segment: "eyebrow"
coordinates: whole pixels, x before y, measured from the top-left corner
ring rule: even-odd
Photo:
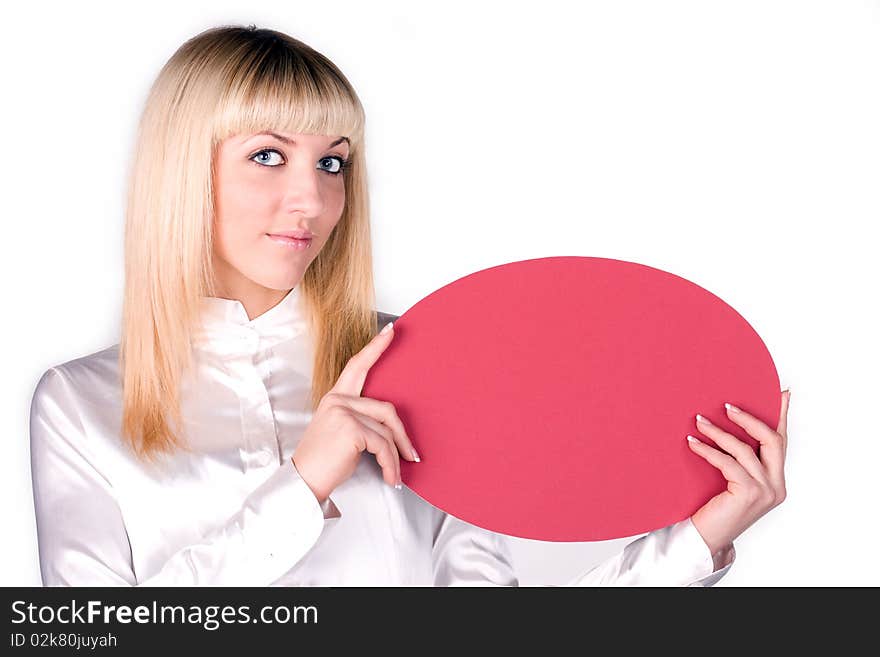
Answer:
[[[293,145],[294,141],[284,136],[274,132],[266,130],[257,133],[253,136],[265,135],[269,135],[288,145]],[[350,140],[344,136],[337,139],[330,144],[329,143],[328,149],[343,142],[346,142],[350,147]]]

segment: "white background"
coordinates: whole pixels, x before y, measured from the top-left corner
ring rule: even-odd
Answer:
[[[507,262],[554,255],[601,256],[642,263],[686,277],[724,299],[748,320],[769,347],[784,386],[792,386],[787,472],[789,498],[737,539],[738,560],[719,585],[880,585],[874,556],[877,546],[878,382],[878,221],[880,217],[880,4],[867,0],[694,2],[327,2],[210,1],[130,3],[18,3],[3,8],[2,182],[3,367],[2,550],[0,585],[40,584],[29,466],[28,413],[34,386],[45,369],[117,343],[123,279],[123,177],[145,93],[164,62],[185,39],[220,23],[254,24],[287,32],[331,57],[353,83],[366,109],[378,309],[399,314],[436,289],[471,272]],[[631,539],[565,545],[512,538],[522,584],[561,584],[624,547]]]

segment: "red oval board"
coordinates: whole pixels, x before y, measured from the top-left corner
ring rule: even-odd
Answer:
[[[726,417],[724,402],[732,403],[777,428],[781,399],[777,372],[767,348],[752,326],[722,299],[684,278],[641,264],[607,258],[560,256],[513,262],[475,272],[442,287],[415,304],[396,320],[393,341],[368,373],[361,395],[393,402],[420,456],[420,464],[401,459],[402,481],[426,501],[466,522],[511,536],[550,541],[595,541],[632,536],[684,520],[727,485],[722,473],[687,447],[688,432],[715,446],[695,425],[697,412],[757,450],[759,443]]]

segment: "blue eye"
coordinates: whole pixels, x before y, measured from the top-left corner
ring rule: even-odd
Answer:
[[[350,167],[350,163],[339,156],[329,156],[320,158],[318,168],[331,175],[338,175],[346,170]],[[277,167],[284,163],[283,161],[274,164],[270,164],[271,159],[270,155],[274,154],[279,156],[283,156],[278,150],[271,148],[267,148],[259,151],[253,155],[250,159],[260,166],[267,166],[271,168]],[[325,166],[332,168],[324,168]]]
[[[340,173],[346,168],[348,163],[340,157],[336,156],[329,156],[321,159],[319,163],[333,162],[334,161],[338,163],[335,169],[331,170],[327,170],[327,172],[337,176]]]
[[[282,154],[280,152],[274,149],[263,149],[252,156],[251,160],[259,164],[272,167],[279,166],[279,164],[267,164],[265,159],[258,160],[254,158],[264,155],[273,153],[280,156]]]

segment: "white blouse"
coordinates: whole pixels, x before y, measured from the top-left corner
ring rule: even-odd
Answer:
[[[30,427],[32,477],[43,585],[122,585],[385,586],[518,585],[507,537],[467,523],[438,509],[407,488],[397,489],[385,483],[374,455],[364,452],[352,477],[339,486],[322,506],[296,470],[290,458],[313,414],[308,409],[313,349],[296,286],[274,307],[250,321],[240,301],[203,296],[203,323],[194,341],[195,371],[181,382],[181,404],[192,450],[175,453],[157,467],[140,462],[120,439],[121,397],[117,345],[48,369],[37,383],[31,404]],[[712,586],[726,573],[737,556],[730,549],[724,566],[715,572],[711,552],[689,518],[635,539],[620,552],[569,582],[570,586],[611,585]],[[395,316],[381,314],[380,325]]]

